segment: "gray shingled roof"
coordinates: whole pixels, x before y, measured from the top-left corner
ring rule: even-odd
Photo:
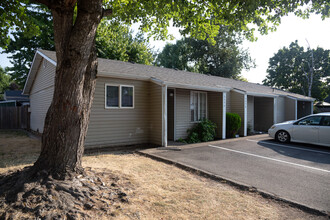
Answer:
[[[191,85],[192,86],[206,87],[212,89],[237,89],[252,95],[262,95],[275,96],[279,95],[288,96],[303,100],[315,100],[309,97],[289,92],[254,83],[245,82],[237,80],[215,76],[208,75],[166,68],[133,63],[99,58],[98,61],[98,74],[104,76],[114,76],[116,75],[133,79],[135,78],[146,79],[152,79],[152,78],[171,84]],[[40,50],[39,51],[51,59],[56,62],[56,55],[54,51]]]

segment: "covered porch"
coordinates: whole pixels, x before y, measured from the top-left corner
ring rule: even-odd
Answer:
[[[151,81],[161,89],[162,117],[162,146],[166,147],[168,145],[168,141],[176,141],[181,138],[184,139],[187,137],[187,130],[191,128],[202,119],[206,118],[217,124],[216,135],[217,139],[226,139],[226,122],[227,94],[230,90],[230,88],[218,87],[219,88],[188,85],[165,82],[155,79]]]

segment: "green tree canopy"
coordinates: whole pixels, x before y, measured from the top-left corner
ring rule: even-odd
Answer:
[[[9,73],[12,77],[14,81],[18,84],[20,88],[23,88],[27,76],[35,53],[36,49],[40,48],[48,50],[55,50],[54,41],[53,26],[53,22],[51,14],[49,10],[44,6],[30,4],[28,8],[24,11],[29,18],[29,21],[32,22],[32,26],[37,28],[37,30],[33,36],[28,35],[28,30],[24,29],[18,29],[11,32],[12,37],[9,45],[5,48],[4,53],[13,54],[9,57],[11,64],[14,66],[9,68]]]
[[[5,90],[7,90],[9,88],[10,82],[11,81],[10,77],[7,73],[8,69],[6,67],[5,69],[0,66],[0,100],[4,99],[3,98],[3,96],[2,96]]]
[[[11,40],[7,47],[4,49],[4,53],[10,53],[9,59],[13,66],[8,69],[8,73],[11,75],[13,80],[23,89],[36,49],[41,48],[47,50],[55,50],[53,27],[53,20],[50,10],[44,6],[33,4],[29,4],[29,6],[25,11],[26,15],[29,16],[29,21],[32,22],[34,27],[37,27],[37,30],[33,36],[29,35],[27,30],[23,29],[18,29],[11,32]],[[150,65],[153,60],[153,54],[147,40],[143,36],[141,32],[137,33],[135,37],[134,36],[128,25],[121,24],[121,23],[108,20],[104,20],[99,26],[97,31],[96,42],[97,53],[98,57],[126,61],[130,61],[138,63]]]
[[[313,54],[313,58],[314,68],[312,89],[311,92],[313,97],[319,100],[323,100],[330,91],[330,50],[324,50],[323,48],[311,49],[309,48],[306,50],[295,41],[291,43],[289,47],[284,47],[277,52],[269,61],[269,66],[267,70],[268,74],[263,82],[266,85],[304,95],[308,96],[308,81],[306,76],[307,72],[310,68],[312,64],[311,53]]]
[[[225,27],[221,27],[218,34],[214,39],[215,43],[211,43],[207,40],[200,40],[192,38],[187,38],[177,41],[176,44],[167,44],[158,56],[156,60],[156,65],[171,68],[176,68],[182,70],[192,71],[207,74],[237,79],[243,69],[249,69],[254,66],[254,64],[247,50],[243,50],[240,46],[242,43],[243,38],[240,34],[231,32]]]
[[[141,32],[137,33],[134,38],[133,33],[130,29],[129,26],[121,24],[120,23],[107,20],[103,20],[100,24],[97,30],[96,39],[96,45],[97,53],[98,57],[103,58],[125,61],[129,61],[142,64],[151,65],[153,60],[153,54],[147,40],[143,36]]]

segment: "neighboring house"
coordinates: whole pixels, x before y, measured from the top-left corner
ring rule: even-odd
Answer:
[[[20,90],[6,90],[3,97],[4,99],[4,101],[0,101],[0,106],[14,106],[29,105],[29,99],[28,95],[23,95],[22,92],[24,91]]]
[[[330,103],[323,101],[325,102],[318,102],[314,105],[317,107],[317,110],[315,111],[320,112],[330,112]]]
[[[314,99],[300,95],[286,92],[261,85],[225,78],[158,67],[104,59],[98,59],[98,71],[94,99],[91,111],[90,121],[85,143],[86,147],[93,147],[149,143],[166,146],[168,141],[187,137],[187,130],[196,124],[201,119],[206,117],[217,124],[217,138],[225,139],[226,131],[226,112],[238,113],[242,119],[242,125],[239,134],[246,137],[248,129],[258,131],[266,131],[272,124],[289,120],[293,120],[312,113]],[[31,108],[31,129],[43,133],[44,120],[53,96],[56,59],[55,51],[37,50],[23,92],[30,96]]]

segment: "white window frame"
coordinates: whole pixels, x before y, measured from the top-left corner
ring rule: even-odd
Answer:
[[[115,84],[105,84],[105,109],[134,109],[135,105],[135,90],[133,85],[129,85]],[[118,107],[115,107],[107,106],[107,86],[119,87],[119,94]],[[123,107],[122,104],[122,87],[129,87],[133,88],[133,106],[131,107]]]
[[[192,103],[193,103],[193,100],[194,94],[198,93],[197,100],[198,105],[197,103],[198,107],[199,106],[200,100],[200,95],[198,94],[205,94],[206,96],[206,119],[208,119],[208,94],[207,92],[197,91],[190,91],[190,100],[189,107],[190,108]],[[193,123],[198,123],[201,121],[199,120],[195,120],[194,118],[194,121],[191,121],[191,108],[190,110],[189,108],[190,115],[190,122]],[[198,118],[200,118],[200,108],[198,108]]]

